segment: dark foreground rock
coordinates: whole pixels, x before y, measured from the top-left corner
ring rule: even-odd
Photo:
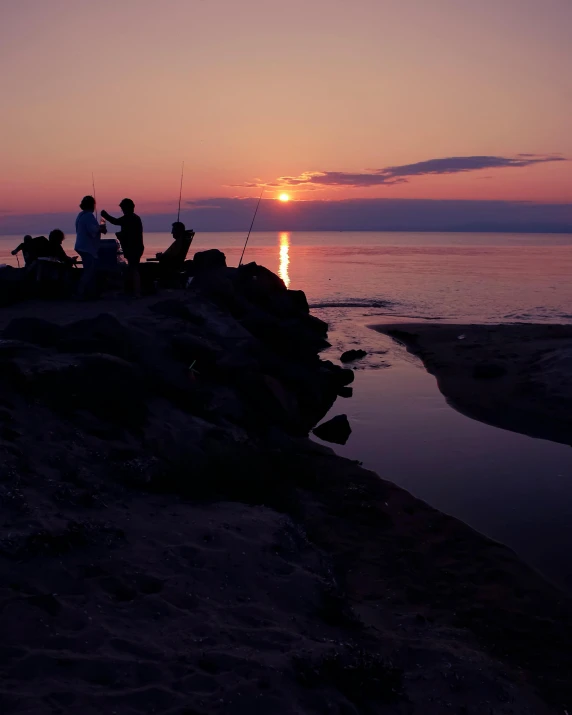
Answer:
[[[474,366],[473,371],[473,377],[477,379],[492,379],[504,376],[507,372],[507,368],[503,365],[496,363],[482,363]]]
[[[352,349],[344,352],[340,358],[341,362],[346,363],[351,362],[364,357],[367,356],[367,352],[363,350],[359,349],[355,350]]]
[[[10,715],[29,713],[92,713],[193,715],[261,713],[440,715],[445,712],[543,715],[571,710],[572,607],[568,599],[506,549],[306,437],[355,375],[318,357],[326,335],[323,323],[308,316],[301,296],[287,291],[278,278],[253,265],[243,272],[218,266],[210,271],[218,280],[135,303],[119,301],[99,305],[31,304],[18,318],[36,317],[49,324],[13,323],[0,342],[0,713]],[[282,329],[290,336],[298,325],[300,340],[283,351]]]
[[[346,414],[336,416],[328,421],[321,424],[313,430],[313,434],[325,441],[342,445],[345,445],[352,431]]]

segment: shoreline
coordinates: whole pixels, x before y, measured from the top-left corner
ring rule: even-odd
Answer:
[[[493,426],[535,437],[572,445],[572,357],[572,326],[555,324],[440,324],[412,322],[371,324],[372,329],[385,334],[403,344],[407,350],[421,359],[427,371],[435,377],[440,390],[451,406],[467,416]]]
[[[523,563],[513,552],[305,436],[327,411],[350,374],[317,358],[325,337],[324,324],[309,316],[299,292],[285,290],[271,273],[251,265],[240,269],[214,269],[190,291],[171,291],[139,302],[113,299],[90,305],[28,304],[1,311],[0,361],[3,474],[0,510],[5,535],[0,544],[0,566],[7,665],[0,700],[6,714],[60,707],[66,712],[184,712],[310,712],[378,713],[438,715],[443,712],[560,713],[571,704],[572,600]],[[197,359],[197,375],[189,375],[189,365]]]

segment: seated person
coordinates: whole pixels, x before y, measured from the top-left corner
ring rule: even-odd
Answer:
[[[11,253],[14,257],[21,251],[23,255],[24,261],[26,266],[30,265],[35,259],[33,248],[33,239],[31,235],[25,235],[22,243],[17,246]]]
[[[18,246],[11,254],[16,255],[21,249],[24,255],[26,271],[29,273],[34,271],[37,263],[37,259],[49,256],[50,254],[50,245],[48,239],[44,236],[40,236],[32,238],[31,236],[26,236],[23,243]]]
[[[78,258],[68,256],[63,248],[62,244],[65,237],[64,233],[59,229],[55,229],[50,232],[48,240],[48,252],[46,257],[55,258],[67,266],[71,267],[77,262]]]
[[[151,260],[159,261],[159,264],[167,268],[171,267],[176,268],[183,265],[195,233],[193,230],[186,230],[184,223],[177,221],[172,224],[172,229],[171,234],[175,240],[167,250],[156,254],[156,258]]]

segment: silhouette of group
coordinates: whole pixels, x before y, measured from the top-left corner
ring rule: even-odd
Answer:
[[[117,242],[113,239],[102,239],[107,233],[106,221],[121,228],[116,234],[125,263],[125,289],[127,294],[138,298],[142,293],[141,262],[144,253],[143,224],[141,219],[135,212],[135,203],[129,198],[124,198],[119,204],[123,215],[116,217],[102,209],[99,223],[96,217],[96,199],[92,196],[85,196],[81,201],[75,223],[76,234],[75,249],[80,258],[68,256],[63,248],[64,234],[60,229],[54,229],[47,237],[26,235],[21,243],[11,253],[16,256],[21,252],[24,259],[26,272],[39,276],[46,264],[57,265],[65,279],[69,272],[81,262],[83,268],[77,287],[77,297],[82,300],[96,297],[98,293],[97,278],[103,255],[103,248],[111,248],[117,256]],[[147,259],[145,277],[153,283],[183,265],[195,231],[187,230],[183,222],[177,221],[172,226],[173,243],[165,252],[157,253],[154,258]],[[114,246],[104,246],[110,240]]]

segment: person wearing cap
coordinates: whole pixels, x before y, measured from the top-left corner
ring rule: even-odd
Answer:
[[[143,227],[141,219],[135,212],[135,204],[130,198],[124,198],[119,205],[123,213],[122,217],[114,217],[104,210],[101,211],[101,216],[112,224],[120,226],[121,230],[116,235],[120,242],[128,267],[127,289],[137,298],[141,293],[141,282],[139,270],[140,261],[144,251],[143,232]]]

